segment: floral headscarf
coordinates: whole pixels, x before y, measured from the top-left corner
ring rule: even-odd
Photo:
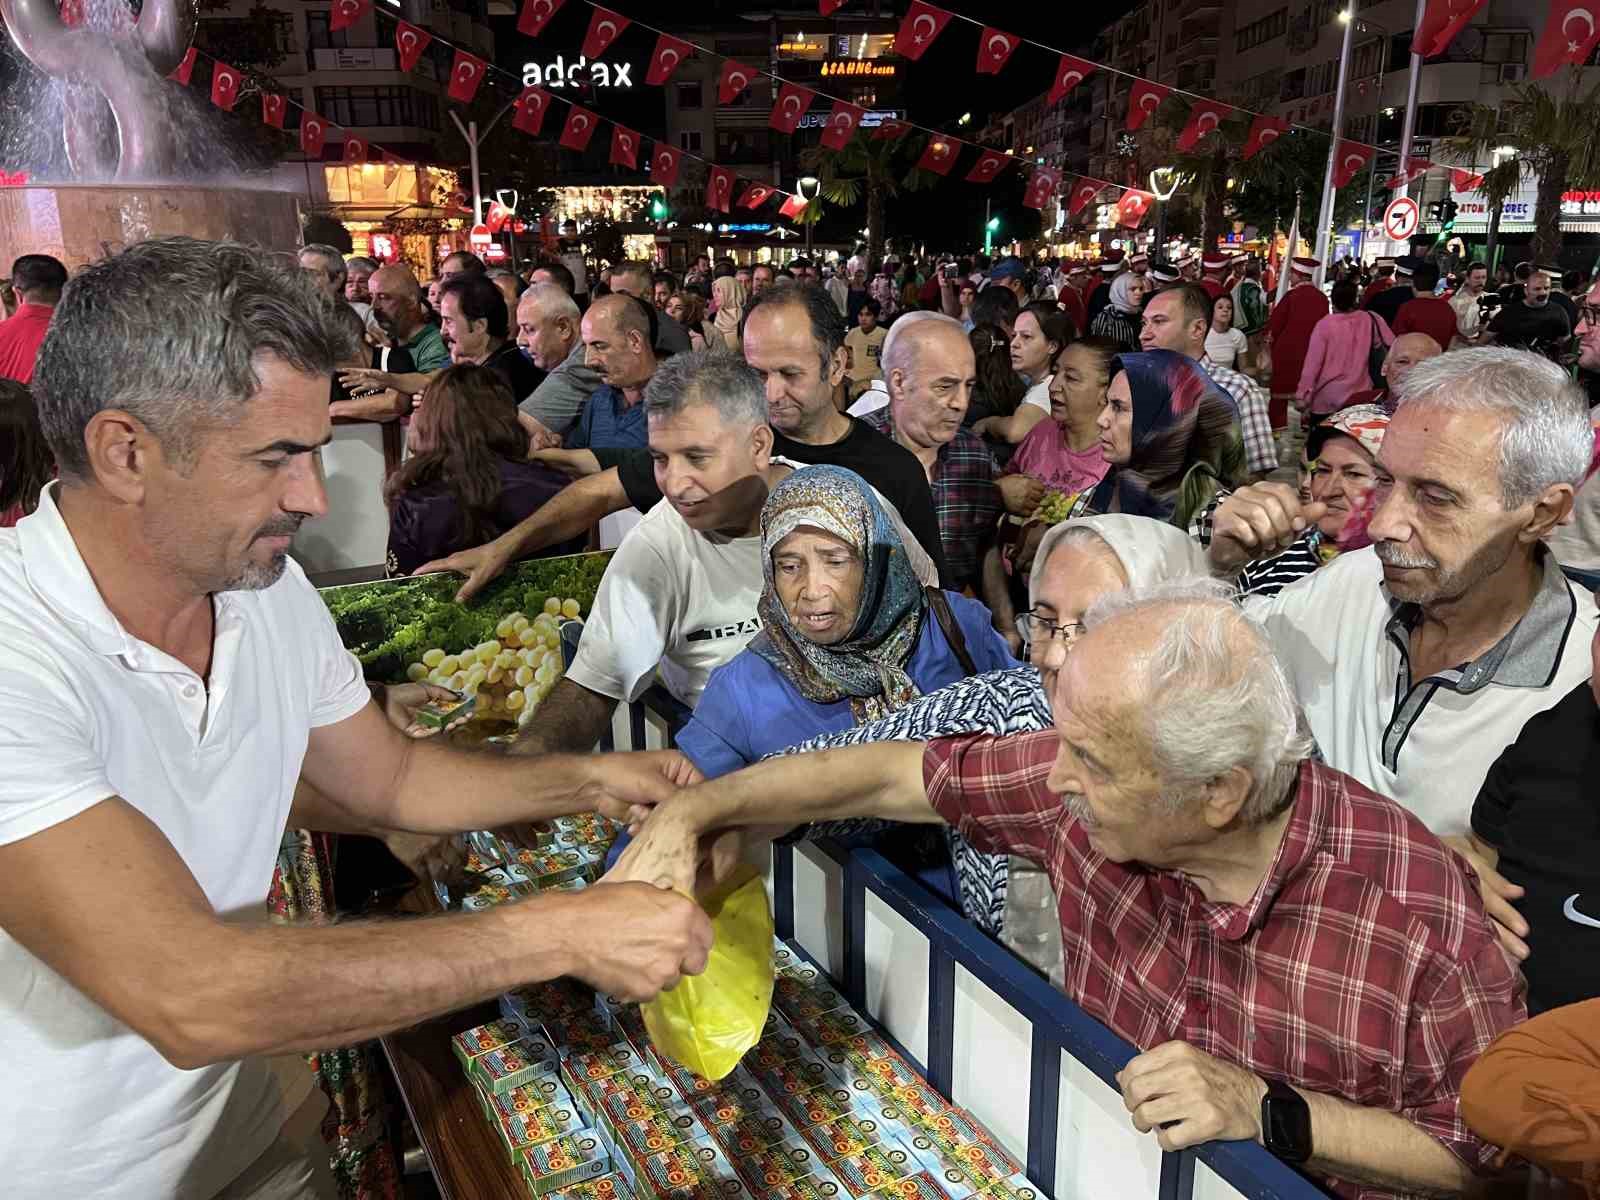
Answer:
[[[927,600],[899,535],[870,488],[855,472],[829,464],[799,469],[774,488],[761,514],[764,585],[758,608],[764,627],[749,648],[792,682],[806,699],[822,705],[848,699],[858,722],[883,717],[919,694],[905,668],[919,635]],[[843,540],[864,563],[864,579],[855,622],[843,641],[827,647],[808,640],[794,628],[775,589],[772,556],[779,543],[801,526],[817,529]]]

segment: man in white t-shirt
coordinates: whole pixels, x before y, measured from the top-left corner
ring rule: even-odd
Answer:
[[[40,357],[34,396],[61,473],[33,514],[0,535],[0,993],[0,1192],[15,1199],[329,1197],[326,1146],[293,1144],[283,1135],[293,1102],[262,1057],[350,1044],[530,982],[567,973],[644,998],[704,965],[711,929],[695,904],[651,886],[617,882],[428,922],[281,928],[259,921],[286,825],[336,831],[445,834],[668,795],[684,776],[676,754],[547,759],[536,767],[405,738],[384,719],[318,596],[285,554],[301,521],[328,511],[317,452],[330,438],[326,380],[350,347],[331,307],[287,259],[241,246],[173,238],[146,241],[86,269],[69,284]]]

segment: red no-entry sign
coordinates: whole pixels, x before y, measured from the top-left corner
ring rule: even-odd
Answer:
[[[1420,221],[1420,210],[1416,201],[1408,197],[1401,196],[1392,200],[1385,210],[1383,221],[1385,235],[1392,241],[1407,241],[1415,234]]]

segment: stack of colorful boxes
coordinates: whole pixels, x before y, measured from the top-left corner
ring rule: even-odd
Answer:
[[[477,876],[478,885],[459,900],[462,911],[476,911],[541,891],[582,889],[600,876],[605,857],[619,829],[604,817],[591,813],[559,818],[529,827],[521,843],[486,831],[466,835],[467,870]],[[451,907],[451,898],[444,884],[435,885],[442,906]]]
[[[650,1196],[679,1200],[1042,1200],[1015,1160],[970,1115],[945,1101],[853,1010],[827,979],[779,942],[774,1002],[762,1039],[723,1081],[709,1082],[662,1056],[649,1042],[637,1007],[620,1005],[567,980],[517,990],[501,998],[502,1020],[458,1036],[458,1049],[533,1194],[563,1200],[630,1200]],[[564,1171],[581,1162],[587,1172],[578,1183]]]

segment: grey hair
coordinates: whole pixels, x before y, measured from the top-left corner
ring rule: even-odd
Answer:
[[[908,368],[913,346],[917,339],[904,337],[907,331],[933,322],[950,327],[962,336],[966,336],[959,321],[942,313],[925,310],[916,310],[902,315],[890,326],[880,353],[880,367],[886,379],[889,371]]]
[[[360,256],[353,256],[345,260],[346,270],[363,269],[369,272],[375,272],[379,267],[378,262],[370,257]]]
[[[551,283],[534,283],[525,290],[519,300],[519,305],[528,303],[530,299],[541,316],[548,319],[566,317],[575,323],[579,321],[581,316],[580,310],[572,295],[559,285]]]
[[[299,254],[314,253],[325,259],[324,269],[331,281],[341,281],[347,278],[348,270],[346,262],[341,252],[330,244],[312,243],[302,247]]]
[[[90,475],[84,435],[94,415],[112,409],[127,411],[148,427],[178,466],[192,462],[196,437],[205,426],[232,424],[261,387],[256,365],[262,356],[274,357],[306,375],[331,375],[337,364],[358,355],[360,346],[338,315],[345,301],[327,296],[289,256],[235,243],[170,237],[144,241],[84,269],[66,286],[40,353],[32,386],[42,426],[63,477],[82,481]]]
[[[1197,790],[1240,766],[1251,775],[1251,787],[1238,816],[1246,826],[1260,825],[1282,812],[1301,764],[1315,749],[1288,677],[1263,632],[1233,603],[1231,587],[1212,579],[1192,577],[1107,594],[1092,605],[1084,620],[1092,628],[1126,616],[1158,631],[1147,651],[1128,664],[1142,701],[1144,732],[1171,809],[1188,802]]]
[[[644,390],[643,397],[647,418],[659,415],[672,415],[694,404],[714,405],[725,424],[742,428],[768,424],[766,390],[760,374],[739,355],[722,349],[705,349],[671,356],[659,365]]]
[[[1557,364],[1528,351],[1499,347],[1457,349],[1413,366],[1398,390],[1398,404],[1425,404],[1456,412],[1492,412],[1504,417],[1498,467],[1502,505],[1509,511],[1532,501],[1551,485],[1566,483],[1578,488],[1587,473],[1596,441],[1584,393]]]

